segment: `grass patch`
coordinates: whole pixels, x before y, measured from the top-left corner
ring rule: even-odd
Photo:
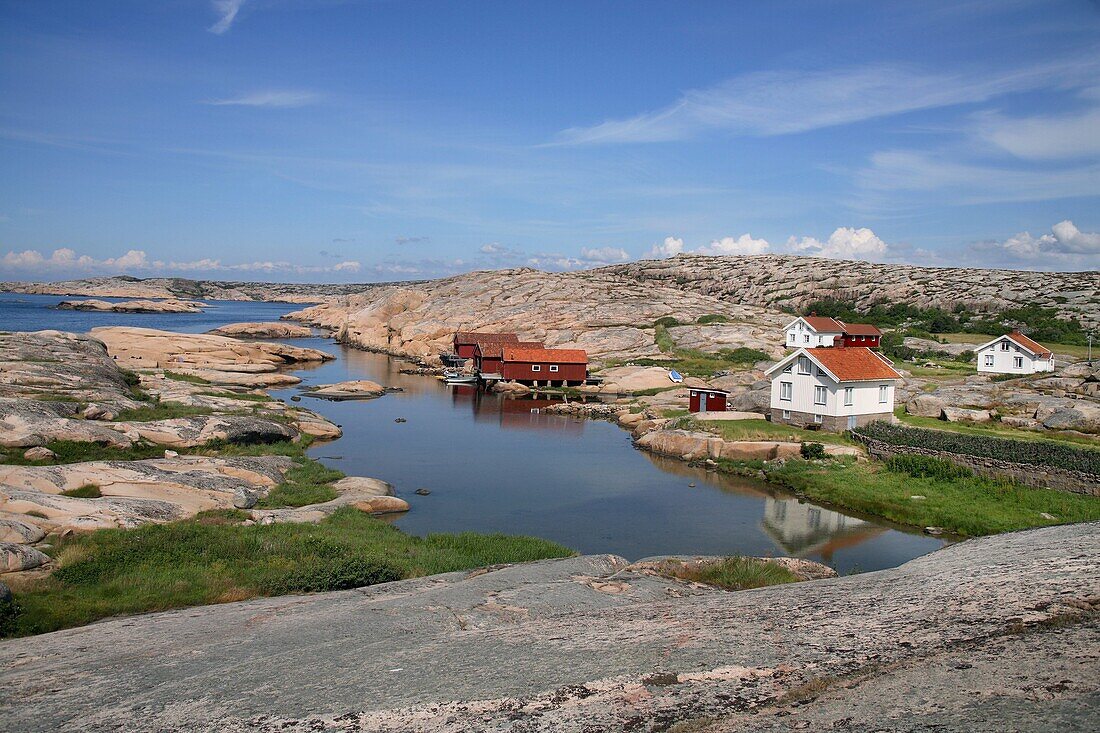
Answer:
[[[885,518],[898,523],[918,527],[937,526],[957,535],[978,536],[1062,523],[1100,520],[1100,502],[1097,498],[1046,489],[1036,489],[1005,481],[999,481],[972,475],[951,477],[915,476],[909,469],[892,471],[887,464],[836,460],[822,464],[793,460],[768,470],[768,479],[784,485],[810,500]],[[1051,514],[1055,519],[1045,519],[1041,513]],[[915,495],[925,499],[910,499]]]
[[[803,443],[801,442],[811,442],[845,445],[859,445],[845,435],[826,431],[809,431],[792,426],[774,423],[761,419],[717,421],[695,420],[697,427],[719,435],[727,441],[773,441]]]
[[[196,393],[197,395],[219,397],[256,402],[271,402],[276,400],[265,394],[258,394],[247,392],[243,393],[208,391],[201,391]]]
[[[654,329],[654,340],[659,350],[663,353],[671,353],[675,348],[675,343],[671,335],[668,331],[667,325],[656,325]]]
[[[162,375],[166,378],[178,381],[201,385],[209,385],[213,384],[209,380],[193,375],[170,371],[164,371]]]
[[[797,578],[785,567],[756,558],[732,556],[716,562],[704,563],[682,566],[681,570],[675,573],[676,577],[706,584],[733,591],[764,587],[774,585],[796,582]]]
[[[727,323],[731,321],[729,317],[719,314],[707,314],[699,317],[695,322],[700,325],[718,324]]]
[[[145,406],[120,411],[115,418],[116,421],[125,421],[144,422],[185,417],[197,415],[208,415],[214,412],[212,408],[183,405],[179,403],[158,401]]]
[[[330,501],[338,497],[338,493],[330,484],[344,477],[345,473],[327,467],[315,460],[308,461],[287,471],[284,476],[284,481],[272,489],[267,496],[259,500],[255,507],[267,509],[289,507],[300,507]]]
[[[129,448],[118,448],[94,443],[74,441],[51,441],[44,446],[56,453],[57,457],[48,461],[34,461],[25,459],[22,454],[25,449],[14,449],[0,450],[0,462],[8,464],[23,465],[40,465],[44,463],[70,463],[90,461],[119,460],[135,460],[164,457],[164,446],[137,444]]]
[[[238,525],[238,513],[205,513],[191,520],[129,529],[104,529],[65,541],[49,550],[61,568],[15,595],[17,612],[5,631],[12,636],[35,634],[86,624],[105,617],[240,600],[258,596],[339,589],[502,563],[523,562],[572,554],[567,548],[538,538],[470,533],[414,537],[354,509],[344,508],[317,524]]]
[[[60,495],[76,498],[101,498],[102,494],[99,486],[95,484],[86,484],[76,488],[62,491]]]

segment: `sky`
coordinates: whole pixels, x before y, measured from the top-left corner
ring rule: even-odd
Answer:
[[[0,281],[120,274],[249,280],[358,282],[429,278],[478,269],[524,266],[563,271],[682,253],[742,255],[784,253],[902,263],[1074,271],[1100,269],[1100,1],[1028,0],[715,2],[460,0],[0,0]]]

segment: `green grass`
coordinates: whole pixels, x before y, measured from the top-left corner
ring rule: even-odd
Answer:
[[[503,563],[524,562],[573,554],[567,548],[541,539],[495,534],[407,535],[388,524],[348,507],[315,524],[238,525],[244,513],[224,510],[185,521],[128,529],[107,529],[74,537],[48,549],[61,566],[53,574],[15,587],[16,614],[4,623],[7,636],[31,635],[86,624],[105,617],[240,600],[258,596],[332,590]]]
[[[1096,439],[1078,435],[1047,431],[1041,432],[1005,426],[996,421],[985,423],[954,423],[934,418],[911,415],[905,412],[904,406],[895,407],[895,414],[901,423],[915,427],[984,436],[1009,438],[1019,440],[1060,443],[1071,443],[1075,445],[1100,450],[1100,436]]]
[[[46,461],[33,461],[23,458],[23,449],[0,449],[0,463],[20,465],[39,465],[53,463],[57,464],[90,461],[115,460],[134,460],[163,457],[164,446],[137,444],[130,448],[117,448],[93,443],[73,441],[52,441],[44,445],[57,454],[57,458]]]
[[[212,384],[210,381],[197,376],[170,371],[164,371],[163,376],[172,380],[202,385],[208,385]]]
[[[979,536],[1060,523],[1100,520],[1100,499],[1055,490],[1030,488],[1018,484],[970,475],[957,478],[919,477],[904,471],[889,471],[885,464],[837,460],[821,463],[793,460],[768,470],[768,479],[790,488],[811,501],[833,505],[916,527],[937,526],[957,535]],[[1056,519],[1044,519],[1043,512],[1053,515]],[[916,500],[909,498],[915,495],[926,497]]]
[[[258,394],[247,392],[238,393],[233,392],[201,391],[194,394],[205,396],[220,397],[232,399],[259,402],[271,402],[276,400],[265,394]]]
[[[675,343],[671,335],[668,331],[667,325],[656,325],[654,329],[654,341],[658,348],[663,353],[671,353],[675,348]]]
[[[272,489],[269,494],[257,503],[257,508],[266,508],[299,507],[326,502],[337,498],[337,491],[329,484],[344,477],[345,473],[327,467],[315,460],[308,461],[292,468],[285,473],[283,482]]]
[[[719,324],[727,323],[731,321],[729,317],[719,314],[707,314],[699,317],[695,322],[700,325]]]
[[[774,423],[761,419],[729,421],[709,421],[695,419],[695,423],[700,428],[719,435],[727,441],[756,441],[811,442],[844,445],[858,445],[845,435],[826,431],[810,431],[791,426]]]
[[[917,377],[940,377],[944,378],[961,377],[976,373],[974,366],[966,363],[940,359],[922,359],[913,362],[907,361],[895,360],[894,364],[895,368],[904,370]],[[923,366],[927,363],[939,364],[939,368]]]
[[[63,491],[62,490],[61,495],[76,498],[101,498],[102,494],[99,486],[95,484],[86,484],[77,488]]]
[[[212,408],[183,405],[179,403],[157,401],[144,406],[120,411],[115,418],[116,421],[123,421],[144,422],[185,417],[197,415],[208,415],[214,412]]]
[[[686,566],[674,573],[676,577],[706,584],[733,591],[757,588],[794,582],[798,580],[790,571],[779,565],[756,558],[736,556],[731,556],[715,562],[695,564]]]

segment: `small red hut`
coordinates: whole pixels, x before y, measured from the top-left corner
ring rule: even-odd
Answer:
[[[721,389],[706,387],[690,388],[689,393],[689,412],[693,413],[702,412],[723,412],[727,410],[727,399],[729,392]]]
[[[879,348],[882,332],[876,327],[869,324],[854,324],[844,323],[844,330],[839,343],[833,346]]]
[[[504,379],[529,384],[552,386],[579,385],[583,383],[587,377],[587,352],[579,349],[552,349],[527,347],[505,344],[502,347],[502,361],[501,374]]]

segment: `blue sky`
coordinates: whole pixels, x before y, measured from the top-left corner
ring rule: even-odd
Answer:
[[[248,279],[362,281],[418,278],[507,265],[571,270],[646,256],[783,252],[901,262],[1075,270],[1100,268],[1100,4],[1090,0],[905,2],[762,2],[302,0],[106,0],[71,2],[0,1],[0,279],[55,278],[119,273]]]

